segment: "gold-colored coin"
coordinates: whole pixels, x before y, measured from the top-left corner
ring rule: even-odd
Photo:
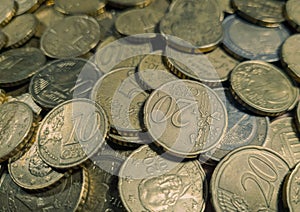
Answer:
[[[6,92],[4,90],[0,89],[0,105],[4,103],[6,99]]]
[[[31,13],[35,11],[40,5],[43,0],[15,0],[15,1],[17,4],[17,9],[18,7],[16,14],[16,15],[20,15],[26,13],[26,12]]]
[[[30,140],[37,125],[36,118],[33,113],[32,109],[26,104],[22,102],[18,101],[14,101],[12,102],[8,102],[0,105],[0,162],[5,161],[11,157],[21,152],[26,145]]]
[[[85,14],[93,16],[95,16],[104,12],[105,10],[106,0],[87,0],[83,1],[79,0],[55,0],[55,3],[54,8],[58,11],[64,14],[71,15],[81,14]]]
[[[249,21],[256,24],[268,27],[278,27],[280,23],[284,21],[283,10],[285,5],[285,1],[275,0],[266,0],[262,1],[258,0],[247,0],[249,1],[241,0],[233,0],[232,3],[233,7],[237,10],[238,14]]]
[[[299,32],[300,32],[300,8],[299,1],[297,0],[290,0],[286,2],[285,11],[285,15],[290,24]]]
[[[283,43],[282,47],[281,60],[283,65],[291,77],[298,82],[300,82],[300,54],[299,50],[300,46],[300,34],[296,34],[291,36]]]
[[[251,111],[260,115],[278,116],[294,108],[297,102],[299,94],[299,90],[294,85],[288,76],[278,68],[268,63],[261,61],[248,61],[238,64],[231,74],[230,82],[231,84],[231,89],[236,100]]]
[[[300,172],[300,164],[298,163],[294,169],[292,171],[287,177],[285,180],[284,185],[283,195],[284,199],[283,199],[287,206],[290,212],[298,212],[300,209],[300,204],[299,206],[300,199],[299,192],[298,192],[300,188],[299,186]]]
[[[108,0],[108,3],[112,6],[119,8],[136,7],[143,8],[149,5],[154,0]]]
[[[218,145],[218,143],[223,137],[227,128],[227,114],[225,106],[215,92],[205,85],[198,82],[187,80],[172,81],[165,84],[153,92],[147,100],[144,109],[144,120],[146,127],[154,142],[163,147],[168,153],[184,157],[195,157],[201,153],[208,151]]]
[[[9,24],[2,29],[3,33],[7,34],[8,40],[8,41],[5,46],[7,48],[16,48],[22,45],[28,41],[33,36],[36,31],[38,26],[38,22],[34,15],[30,14],[25,14],[18,16],[12,20]]]
[[[37,133],[38,151],[41,158],[49,165],[53,167],[62,169],[65,168],[71,168],[79,165],[88,160],[88,158],[99,150],[103,144],[107,135],[108,129],[109,128],[106,116],[102,108],[92,101],[87,99],[74,99],[65,102],[59,105],[49,112],[41,124]]]
[[[159,155],[148,146],[142,146],[131,154],[123,164],[119,173],[119,185],[118,185],[121,198],[125,207],[129,211],[196,211],[203,212],[205,208],[205,203],[208,194],[205,173],[197,159],[179,163],[177,161],[169,159],[161,155]]]
[[[0,26],[6,26],[4,25],[8,24],[15,14],[16,13],[17,5],[15,2],[16,1],[8,0],[2,0],[0,6]]]
[[[41,38],[41,50],[48,56],[54,58],[68,58],[80,56],[85,54],[95,47],[99,41],[100,37],[100,30],[99,25],[95,19],[91,17],[87,16],[70,16],[54,24],[45,31]]]
[[[8,40],[7,36],[1,31],[0,32],[0,50],[5,46]]]

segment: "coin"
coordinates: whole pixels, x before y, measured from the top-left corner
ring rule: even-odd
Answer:
[[[118,145],[124,146],[127,147],[138,147],[144,144],[146,144],[150,143],[149,139],[141,138],[138,136],[129,136],[127,137],[119,135],[114,134],[110,133],[112,134],[109,134],[109,140]],[[142,134],[141,137],[146,137],[146,136]]]
[[[29,81],[30,78],[35,74],[36,74],[40,67],[42,67],[46,62],[46,58],[42,52],[42,51],[36,48],[20,48],[16,49],[9,50],[0,54],[0,87],[9,87],[23,84]]]
[[[191,54],[178,51],[172,48],[166,47],[166,54],[165,63],[174,74],[181,78],[186,79],[191,79],[199,81],[212,87],[220,86],[224,82],[228,80],[229,74],[232,70],[238,63],[238,61],[226,54],[221,48],[217,48],[211,52],[204,54]]]
[[[205,205],[205,201],[207,197],[207,185],[205,179],[205,174],[199,162],[195,160],[180,163],[167,159],[153,151],[149,146],[142,146],[131,154],[123,164],[120,171],[119,185],[118,185],[121,198],[127,211],[204,211]]]
[[[22,151],[24,147],[30,140],[31,136],[32,136],[36,126],[37,126],[36,119],[30,107],[26,104],[22,102],[16,101],[8,102],[0,105],[0,162],[5,161],[16,154]]]
[[[227,211],[284,211],[280,200],[281,196],[281,185],[289,169],[287,162],[279,155],[273,151],[262,147],[249,146],[240,148],[230,153],[219,163],[214,171],[210,184],[212,199],[212,203],[216,212]]]
[[[286,118],[281,118],[271,122],[270,127],[270,132],[266,141],[265,146],[277,152],[289,163],[291,167],[295,166],[299,161],[300,163],[300,158],[298,153],[299,151],[297,147],[300,146],[300,140],[298,137],[297,131],[292,117],[284,117]]]
[[[34,34],[36,31],[38,26],[38,22],[34,15],[30,14],[25,14],[18,16],[15,18],[7,25],[2,29],[3,33],[7,35],[8,39],[8,41],[5,46],[7,48],[16,48],[22,45],[28,41]]]
[[[285,12],[285,16],[290,24],[299,32],[300,30],[300,18],[299,14],[300,10],[299,3],[297,0],[290,0],[286,2],[286,4],[284,12]]]
[[[15,14],[16,12],[17,6],[15,2],[16,1],[7,0],[3,0],[0,7],[0,26],[2,26],[2,27],[9,23]]]
[[[87,188],[89,183],[87,173],[80,170],[75,172],[56,186],[48,190],[37,192],[28,191],[21,188],[16,185],[11,178],[7,172],[4,172],[1,177],[0,184],[0,195],[1,209],[5,211],[13,210],[25,212],[33,212],[31,211],[40,212],[46,211],[53,212],[59,211],[62,212],[66,212],[80,210],[85,201],[88,192]]]
[[[288,208],[290,212],[295,212],[299,210],[299,204],[298,204],[300,200],[299,193],[299,178],[300,180],[299,168],[300,164],[297,164],[296,166],[288,176],[285,181],[284,192],[283,190],[284,196],[287,198],[284,198],[285,203],[287,203]]]
[[[70,15],[81,14],[85,14],[93,16],[95,16],[104,12],[105,10],[106,1],[104,0],[87,0],[83,3],[82,1],[78,0],[67,0],[69,1],[61,0],[56,0],[55,3],[54,8],[58,11],[64,14]]]
[[[4,103],[6,99],[6,92],[4,90],[0,89],[0,105]]]
[[[300,47],[300,34],[296,34],[291,36],[283,43],[281,57],[281,60],[283,65],[291,77],[298,82],[300,82],[300,61],[299,63],[300,55],[299,48],[297,47]]]
[[[243,105],[253,112],[261,115],[276,116],[280,115],[294,108],[299,96],[299,90],[295,87],[290,79],[278,68],[268,63],[261,61],[247,61],[237,65],[231,74],[230,82],[231,84],[231,89],[236,99]]]
[[[42,1],[43,0],[15,0],[15,1],[17,4],[17,9],[18,7],[16,14],[16,15],[20,15],[26,13],[26,12],[30,13],[36,10],[39,6]]]
[[[246,1],[242,0],[233,0],[232,3],[233,7],[237,10],[238,14],[249,21],[255,24],[258,24],[263,26],[272,27],[278,27],[280,23],[284,21],[283,10],[285,5],[285,1],[275,0],[267,0],[263,1],[255,0]]]
[[[154,0],[108,0],[108,3],[112,6],[119,8],[136,7],[143,8],[149,5]]]
[[[95,19],[91,17],[81,15],[83,16],[70,16],[54,24],[45,31],[41,38],[41,50],[48,56],[52,58],[68,58],[80,56],[85,54],[95,47],[99,41],[100,37],[100,30],[99,25]]]
[[[6,44],[8,39],[6,35],[1,31],[0,32],[0,51]]]
[[[208,87],[198,82],[187,80],[182,80],[180,81],[172,81],[165,84],[152,93],[146,102],[144,109],[144,121],[147,129],[154,141],[170,153],[183,157],[194,157],[215,147],[223,137],[227,126],[227,113],[224,105],[215,92]]]
[[[170,1],[168,0],[153,0],[151,4],[148,6],[146,7],[149,9],[157,11],[164,13],[166,13],[168,10],[170,5]]]
[[[139,83],[143,89],[150,91],[152,91],[156,89],[162,85],[166,83],[174,80],[178,80],[178,78],[169,72],[168,68],[164,65],[162,53],[161,51],[149,55],[145,56],[138,66],[137,74],[137,78]]]
[[[69,59],[64,59],[56,60],[47,64],[47,65],[41,68],[41,69],[31,80],[29,88],[29,91],[33,98],[38,104],[44,108],[51,109],[59,104],[64,102],[73,98],[89,98],[92,88],[102,74],[99,70],[96,65],[89,61],[83,59],[75,58],[71,58]]]
[[[250,23],[243,20],[234,15],[229,16],[223,21],[224,35],[223,43],[226,48],[231,54],[239,59],[261,60],[271,62],[278,61],[280,53],[280,48],[282,44],[291,34],[287,27],[281,24],[276,28],[271,28],[261,27]]]
[[[45,163],[53,167],[61,169],[71,168],[79,165],[83,163],[101,147],[107,135],[109,128],[106,115],[101,107],[90,100],[86,99],[74,99],[65,102],[59,105],[49,112],[42,122],[37,133],[38,153]]]
[[[218,95],[226,107],[227,112],[228,116],[228,126],[224,137],[215,148],[201,155],[202,157],[218,162],[231,151],[239,147],[252,145],[261,146],[265,143],[269,130],[269,119],[266,117],[262,117],[253,115],[246,112],[244,108],[236,105],[233,98],[230,94],[229,89],[219,88],[214,90]]]
[[[115,21],[121,12],[120,11],[110,10],[109,12],[107,11],[102,14],[101,14],[94,18],[97,20],[97,21],[100,27],[100,39],[102,42],[98,44],[100,45],[107,39],[111,36],[118,37],[120,37],[119,33],[116,31],[115,26]]]
[[[113,134],[116,134],[133,137],[144,130],[143,123],[142,124],[143,116],[143,112],[142,108],[145,101],[148,97],[148,94],[141,89],[138,84],[135,78],[135,67],[122,67],[114,70],[106,74],[101,78],[99,80],[94,87],[91,95],[91,99],[98,103],[98,104],[102,106],[108,116],[108,118]]]
[[[232,8],[231,0],[218,0],[218,3],[221,10],[222,11],[229,14],[233,14],[235,11],[233,7]]]

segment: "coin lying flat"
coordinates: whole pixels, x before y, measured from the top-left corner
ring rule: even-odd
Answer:
[[[15,18],[7,25],[2,29],[3,33],[7,35],[8,39],[8,43],[7,41],[5,48],[15,48],[20,46],[27,42],[34,34],[36,31],[38,26],[38,22],[34,15],[30,14],[25,14],[18,16]]]
[[[112,6],[119,8],[136,7],[143,8],[149,5],[154,0],[108,0],[108,3]]]
[[[71,168],[79,165],[83,163],[101,147],[107,135],[109,127],[107,119],[103,109],[92,101],[87,99],[74,99],[65,102],[59,105],[48,113],[41,124],[37,133],[38,153],[43,160],[49,165],[53,167],[62,169],[65,168]]]
[[[205,201],[207,197],[207,187],[205,179],[205,174],[199,162],[194,160],[180,163],[167,159],[159,155],[147,146],[143,146],[131,154],[123,164],[120,171],[119,185],[118,185],[121,198],[127,211],[204,211],[205,205]]]
[[[146,102],[144,109],[144,121],[147,129],[154,141],[170,153],[183,157],[195,157],[199,154],[208,151],[217,145],[224,135],[227,125],[227,113],[224,105],[215,92],[208,87],[198,82],[187,80],[182,80],[180,81],[173,81],[165,84],[152,93]]]
[[[299,13],[300,11],[299,2],[296,0],[290,0],[286,2],[285,11],[285,15],[290,24],[299,32],[300,30],[300,17]]]
[[[278,27],[279,24],[285,20],[284,16],[283,15],[283,10],[285,5],[285,1],[275,0],[267,0],[263,1],[255,0],[246,1],[242,0],[233,0],[233,7],[237,10],[239,15],[240,15],[249,21],[256,24],[269,27]]]
[[[1,2],[0,9],[0,26],[4,26],[9,23],[11,19],[12,19],[16,12],[17,6],[15,2],[15,1],[8,0],[4,0]]]
[[[213,173],[210,185],[212,197],[212,202],[216,212],[231,211],[284,211],[280,199],[281,185],[289,169],[287,162],[278,154],[271,150],[260,147],[251,146],[240,148],[228,154],[217,166]]]
[[[291,36],[283,43],[281,56],[281,60],[283,64],[283,65],[288,72],[291,77],[298,82],[300,82],[300,54],[299,50],[300,44],[300,34],[296,34]]]
[[[300,203],[299,190],[300,181],[299,183],[300,176],[300,172],[299,170],[300,168],[300,164],[298,164],[286,179],[285,182],[284,192],[286,197],[284,200],[287,204],[288,208],[290,212],[296,212],[300,210],[299,201]]]
[[[1,208],[5,211],[14,209],[18,211],[27,212],[33,212],[31,211],[40,212],[46,211],[53,212],[57,211],[64,212],[75,211],[81,209],[85,201],[88,192],[87,188],[89,183],[87,173],[80,170],[70,175],[70,176],[54,187],[48,190],[37,192],[28,191],[21,188],[16,185],[13,181],[8,173],[4,172],[1,177],[0,184],[0,196]]]
[[[87,16],[70,16],[54,24],[45,31],[41,38],[41,50],[48,56],[52,58],[67,58],[80,56],[85,54],[95,47],[99,41],[100,34],[100,30],[99,26],[97,22],[94,18]]]
[[[9,87],[19,85],[29,81],[29,80],[46,62],[46,58],[42,51],[36,48],[20,48],[16,49],[9,50],[0,54],[0,87]]]
[[[243,20],[239,18],[235,15],[231,15],[226,18],[223,23],[224,32],[224,36],[223,43],[227,50],[232,54],[239,59],[262,60],[270,62],[279,61],[279,56],[280,48],[282,44],[291,34],[287,27],[281,24],[276,28],[271,28],[261,27],[250,23]]]
[[[0,163],[8,159],[18,153],[22,151],[24,147],[29,142],[32,135],[37,125],[36,120],[32,111],[30,107],[26,104],[18,101],[8,102],[0,105]]]
[[[29,88],[29,91],[33,98],[38,104],[44,108],[50,109],[67,100],[74,98],[89,98],[92,88],[102,74],[99,70],[95,64],[86,60],[77,58],[71,58],[69,59],[64,59],[56,60],[47,64],[47,65],[41,68],[41,69],[31,80]]]
[[[43,0],[15,0],[15,1],[17,4],[17,9],[18,7],[16,14],[16,15],[20,15],[26,13],[26,12],[30,13],[37,9],[38,8],[40,4]]]
[[[293,84],[291,80],[278,68],[268,63],[261,61],[248,61],[238,64],[231,74],[230,82],[231,84],[231,90],[236,99],[248,109],[255,113],[262,115],[277,116],[293,109],[298,99],[299,91]]]

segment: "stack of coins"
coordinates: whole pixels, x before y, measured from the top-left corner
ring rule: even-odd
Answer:
[[[1,0],[0,8],[0,211],[134,211],[208,211],[300,211],[300,113],[299,94],[300,70],[300,2],[296,0],[171,0]]]

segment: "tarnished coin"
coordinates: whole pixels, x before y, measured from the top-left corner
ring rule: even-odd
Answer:
[[[164,13],[148,9],[137,9],[133,10],[130,10],[119,15],[115,23],[116,30],[121,34],[127,36],[138,34],[149,33],[155,33],[156,31],[156,27],[159,22],[164,15]]]
[[[241,0],[233,0],[232,3],[233,7],[237,10],[238,14],[249,21],[255,24],[258,24],[263,26],[272,27],[278,27],[280,23],[284,21],[285,19],[283,15],[283,10],[285,5],[285,1],[277,0],[266,0],[262,1],[256,0],[247,0],[249,1]]]
[[[10,160],[8,165],[9,173],[14,182],[21,187],[29,190],[42,189],[51,187],[64,177],[64,172],[58,172],[49,166],[42,160],[38,154],[37,149],[37,143],[34,143],[32,147],[20,158],[16,160]]]
[[[88,158],[99,150],[103,144],[108,133],[109,127],[106,115],[101,107],[91,100],[85,99],[74,99],[65,102],[59,105],[49,112],[41,124],[37,133],[38,151],[41,158],[49,165],[56,168],[61,168],[61,169],[74,167],[79,165],[86,161]]]
[[[26,13],[26,12],[31,13],[37,9],[43,0],[15,0],[15,1],[17,4],[17,10],[16,15],[20,15]]]
[[[8,24],[15,14],[16,13],[17,5],[15,2],[16,1],[8,0],[2,0],[0,6],[0,26],[6,26],[4,25]]]
[[[88,193],[88,177],[86,172],[82,172],[82,170],[78,170],[65,179],[60,183],[54,187],[48,190],[36,192],[30,191],[25,190],[15,184],[8,173],[6,172],[3,173],[0,179],[0,195],[1,209],[4,209],[4,211],[10,211],[12,210],[26,212],[42,212],[46,211],[51,212],[67,212],[80,210],[84,204]]]
[[[29,88],[29,91],[35,101],[42,107],[50,109],[67,100],[74,98],[89,98],[92,89],[95,84],[101,76],[102,74],[99,70],[96,65],[89,61],[83,59],[75,58],[70,59],[66,59],[56,60],[48,64],[41,69],[31,80]]]
[[[300,140],[298,136],[295,124],[292,117],[284,117],[286,118],[281,118],[271,122],[270,127],[270,131],[268,137],[266,141],[265,146],[279,153],[290,165],[292,167],[297,164],[300,160],[299,152]]]
[[[95,16],[104,12],[105,10],[106,0],[85,0],[84,2],[80,0],[55,0],[54,8],[58,11],[64,14],[70,15],[81,14],[85,14]]]
[[[99,41],[100,37],[100,30],[99,25],[95,19],[91,17],[81,15],[83,16],[70,16],[58,22],[56,22],[45,31],[41,38],[41,50],[48,56],[54,58],[68,58],[80,56],[85,54],[95,47]]]
[[[241,107],[236,105],[233,98],[230,94],[228,89],[219,88],[214,90],[218,95],[226,107],[228,116],[228,126],[224,138],[220,142],[218,146],[202,155],[199,156],[204,158],[212,160],[218,162],[231,151],[240,147],[252,145],[261,146],[265,143],[268,134],[269,128],[269,120],[267,117],[263,117],[252,115],[248,113]]]
[[[9,87],[19,85],[24,83],[28,81],[46,62],[46,58],[42,51],[36,48],[17,48],[19,49],[14,49],[4,52],[0,56],[0,87]]]
[[[0,50],[5,46],[8,40],[7,36],[1,31],[0,32]]]
[[[12,20],[9,24],[2,29],[3,33],[7,35],[8,39],[8,41],[5,46],[7,48],[15,48],[20,46],[27,42],[35,33],[37,29],[38,25],[38,22],[34,15],[30,14],[25,14],[18,16]]]
[[[108,3],[112,6],[119,8],[136,7],[143,8],[149,5],[153,0],[108,0]]]
[[[235,15],[231,15],[226,18],[223,23],[224,32],[224,36],[223,43],[227,50],[232,54],[239,59],[262,60],[270,62],[278,61],[280,53],[280,48],[283,42],[290,36],[291,32],[282,24],[275,28],[271,28],[261,27],[250,23],[239,18]]]
[[[249,146],[240,148],[228,154],[218,165],[214,171],[210,184],[212,198],[212,202],[216,212],[233,211],[284,211],[281,202],[281,186],[284,179],[289,170],[289,167],[286,161],[279,155],[273,151],[262,147]]]
[[[300,34],[296,34],[291,36],[283,43],[281,57],[281,60],[283,65],[288,72],[288,73],[292,78],[298,82],[300,82],[300,50],[299,52],[300,44]]]
[[[199,162],[195,160],[188,161],[180,163],[166,158],[156,153],[148,146],[141,147],[130,155],[121,167],[119,181],[119,189],[120,195],[125,207],[129,211],[204,211],[208,191],[204,172]]]
[[[220,47],[206,54],[201,55],[199,54],[192,54],[181,52],[169,47],[166,47],[166,54],[165,63],[174,74],[181,78],[186,79],[191,79],[199,81],[212,87],[220,86],[222,82],[227,81],[230,73],[234,67],[238,64],[238,61],[226,54]]]
[[[152,93],[145,104],[144,111],[144,121],[147,129],[154,141],[170,153],[183,157],[194,157],[215,147],[223,137],[227,127],[227,114],[225,106],[215,92],[208,87],[198,82],[186,80],[182,80],[180,81],[173,81],[165,84]]]
[[[247,61],[237,65],[235,69],[232,71],[230,80],[231,86],[231,90],[238,101],[243,105],[253,112],[261,115],[276,116],[280,115],[294,108],[297,102],[299,94],[299,90],[295,87],[290,79],[278,68],[268,63],[261,61]]]
[[[299,201],[300,203],[299,189],[300,181],[299,183],[300,175],[300,164],[298,163],[292,172],[288,176],[285,181],[284,190],[283,192],[285,197],[284,200],[287,205],[290,212],[296,212],[300,210],[300,206]]]
[[[290,24],[299,32],[300,32],[300,8],[299,1],[297,0],[290,0],[286,2],[285,11],[285,15]]]
[[[168,69],[165,65],[163,61],[163,59],[162,52],[157,52],[150,55],[144,57],[144,58],[140,63],[137,70],[138,72],[137,76],[139,84],[146,90],[151,91],[156,89],[162,85],[168,82],[175,80],[179,80],[177,77],[170,73]]]
[[[33,112],[30,107],[26,104],[22,102],[16,101],[8,102],[0,105],[0,163],[8,159],[18,153],[22,151],[24,147],[29,142],[32,135],[37,125],[35,116],[34,116]]]
[[[144,131],[143,122],[143,106],[145,101],[148,97],[148,94],[141,89],[138,84],[135,77],[135,67],[125,67],[116,69],[105,75],[97,82],[92,91],[91,98],[101,106],[102,106],[108,116],[109,121],[111,128],[112,133],[127,136],[133,137]]]

